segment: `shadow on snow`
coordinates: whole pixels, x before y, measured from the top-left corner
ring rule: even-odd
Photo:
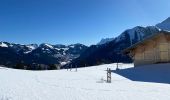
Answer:
[[[111,72],[113,72],[120,75],[133,81],[149,82],[159,83],[163,83],[170,84],[170,64],[155,64],[148,66],[144,66],[132,68],[125,69],[115,70]]]

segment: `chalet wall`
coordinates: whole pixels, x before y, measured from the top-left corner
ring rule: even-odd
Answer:
[[[142,44],[144,45],[140,45],[133,51],[135,52],[134,59],[134,65],[137,66],[145,65],[150,64],[165,62],[170,62],[170,41],[166,39],[167,38],[163,35],[161,36],[156,38],[152,40],[146,41],[147,42]]]

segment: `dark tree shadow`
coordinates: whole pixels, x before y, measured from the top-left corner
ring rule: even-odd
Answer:
[[[132,68],[125,69],[115,70],[113,72],[120,75],[133,81],[149,82],[159,83],[163,83],[170,84],[170,64],[153,64],[155,65],[145,66],[144,66]]]

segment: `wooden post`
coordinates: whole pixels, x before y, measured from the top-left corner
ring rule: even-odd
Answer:
[[[119,64],[119,60],[117,56],[117,66],[116,70],[118,70]],[[120,55],[120,53],[117,53],[117,55]]]
[[[72,70],[72,66],[71,64],[70,71]]]
[[[108,81],[108,67],[107,69],[107,83]]]
[[[68,67],[69,67],[67,64],[67,70],[68,72]]]
[[[76,66],[76,73],[77,71],[77,64]]]
[[[107,68],[107,83],[111,83],[111,69],[109,68]]]

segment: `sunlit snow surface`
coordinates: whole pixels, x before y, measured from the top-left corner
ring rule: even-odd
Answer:
[[[116,64],[112,64],[108,65],[105,65],[90,67],[83,68],[79,68],[77,73],[75,69],[69,70],[41,71],[28,71],[12,69],[4,68],[0,67],[0,100],[170,100],[170,84],[163,83],[149,82],[133,81],[118,74],[114,72],[116,68]],[[112,76],[112,83],[107,83],[105,82],[106,78],[106,72],[105,70],[110,67],[113,71]],[[131,67],[133,67],[133,64],[119,64],[121,70]]]

